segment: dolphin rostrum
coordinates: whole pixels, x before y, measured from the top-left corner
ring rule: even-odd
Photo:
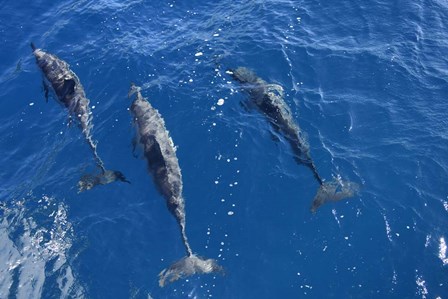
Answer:
[[[173,264],[159,273],[159,285],[162,287],[167,283],[195,274],[210,273],[216,272],[223,273],[223,269],[214,259],[205,259],[194,254],[187,239],[186,232],[186,223],[185,204],[182,192],[183,185],[181,171],[176,154],[176,149],[172,140],[165,126],[165,122],[159,112],[141,95],[140,88],[132,84],[128,96],[129,97],[136,93],[135,98],[130,107],[137,133],[136,139],[133,145],[138,142],[143,149],[143,153],[148,164],[148,168],[159,191],[162,194],[166,201],[168,209],[175,218],[180,228],[182,238],[186,251],[187,256]]]
[[[320,186],[311,206],[311,211],[314,213],[323,204],[330,201],[336,201],[353,196],[357,193],[359,188],[358,184],[352,182],[335,179],[329,182],[325,182],[319,174],[310,154],[309,145],[305,138],[304,134],[298,125],[294,120],[290,109],[284,100],[284,92],[282,86],[275,84],[270,84],[260,78],[252,71],[244,67],[239,67],[234,70],[228,70],[228,72],[237,82],[241,83],[243,90],[248,93],[253,104],[264,114],[275,131],[281,134],[291,146],[294,154],[294,158],[298,164],[304,165],[310,169]]]
[[[48,101],[49,84],[55,94],[57,99],[69,112],[70,118],[73,117],[77,119],[85,139],[92,151],[97,165],[100,169],[101,173],[97,175],[84,175],[78,183],[78,191],[81,192],[92,188],[97,185],[104,185],[112,182],[118,180],[129,183],[121,172],[118,171],[106,170],[103,162],[99,156],[96,149],[96,143],[93,139],[91,132],[93,126],[92,121],[92,117],[89,105],[89,100],[86,95],[78,77],[69,67],[67,63],[54,55],[37,48],[31,43],[32,50],[37,62],[37,64],[44,74],[44,82],[45,96]]]

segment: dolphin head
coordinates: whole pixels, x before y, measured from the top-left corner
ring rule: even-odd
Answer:
[[[249,84],[257,82],[258,78],[254,72],[245,67],[239,67],[233,70],[229,68],[228,72],[233,78],[235,80],[241,83],[249,83]]]
[[[130,181],[128,181],[122,172],[118,171],[115,171],[113,172],[116,179],[117,180],[121,180],[119,181],[125,182],[130,184]]]
[[[124,182],[129,183],[131,182],[127,180],[122,172],[118,171],[110,170],[106,170],[106,171],[99,175],[97,175],[98,180],[99,178],[99,182],[98,184],[104,185],[118,180]]]

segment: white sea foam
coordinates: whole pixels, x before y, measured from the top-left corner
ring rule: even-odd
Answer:
[[[84,297],[84,291],[77,281],[72,269],[67,260],[67,253],[72,246],[73,230],[71,223],[67,219],[67,208],[63,203],[57,203],[54,198],[44,196],[39,204],[39,211],[29,210],[26,206],[24,201],[17,201],[7,208],[1,207],[4,213],[0,226],[0,274],[0,298],[6,298],[12,296],[19,298],[41,298],[47,278],[55,278],[56,284],[50,287],[59,289],[61,298],[80,298]],[[51,219],[51,223],[42,223],[42,219],[34,215],[42,216],[42,214]],[[10,237],[19,234],[16,238]]]
[[[393,242],[392,241],[391,229],[389,223],[385,215],[383,215],[384,220],[386,228],[386,233],[389,240],[389,241]]]
[[[447,247],[445,239],[442,236],[440,239],[439,249],[439,253],[438,256],[441,260],[443,264],[443,265],[447,265],[448,263],[447,251]]]
[[[427,298],[428,292],[426,284],[426,282],[423,278],[422,276],[417,276],[416,282],[417,286],[418,293],[420,294],[422,299],[423,299]]]

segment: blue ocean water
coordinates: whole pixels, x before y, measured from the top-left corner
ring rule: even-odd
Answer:
[[[448,257],[445,249],[448,236],[448,102],[448,3],[442,0],[394,1],[252,1],[96,1],[3,1],[0,13],[0,224],[0,298],[446,298],[448,294]],[[130,82],[135,82],[163,116],[174,141],[183,175],[187,217],[187,233],[194,253],[217,260],[226,270],[226,275],[191,276],[160,289],[157,273],[185,255],[177,225],[147,172],[145,160],[133,157],[131,141],[135,134],[128,108],[131,102],[127,97]],[[318,186],[308,168],[296,164],[286,141],[273,142],[270,125],[260,113],[245,110],[240,103],[249,100],[224,70],[241,66],[250,68],[266,81],[282,85],[296,121],[306,133],[314,161],[323,178],[341,177],[361,184],[360,194],[351,199],[323,205],[314,216],[309,209]],[[93,136],[98,142],[98,151],[108,168],[121,170],[133,184],[112,183],[78,195],[76,185],[80,175],[96,170],[94,161],[77,125],[68,126],[67,111],[52,99],[45,104],[41,74],[31,53],[30,42],[68,62],[80,79],[91,102],[94,123]]]

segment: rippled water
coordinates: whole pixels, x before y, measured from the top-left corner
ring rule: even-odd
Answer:
[[[387,1],[354,2],[286,1],[224,1],[198,1],[40,1],[3,3],[0,13],[0,121],[0,298],[396,298],[445,298],[448,294],[448,259],[446,251],[448,200],[448,103],[448,2],[442,1],[391,2]],[[157,273],[185,255],[178,228],[147,172],[144,160],[133,158],[131,140],[134,135],[127,96],[130,82],[135,82],[163,116],[175,144],[183,176],[187,216],[187,233],[194,252],[217,260],[226,270],[226,276],[196,276],[159,288]],[[267,82],[282,85],[294,117],[307,136],[313,158],[321,175],[328,180],[337,176],[362,184],[361,192],[355,198],[322,206],[314,216],[308,209],[318,187],[309,169],[295,164],[288,142],[272,140],[275,133],[262,115],[241,105],[249,99],[225,71],[240,66],[249,67]],[[67,61],[80,79],[92,104],[94,133],[100,155],[108,168],[120,170],[132,181],[131,185],[115,183],[77,195],[76,184],[80,176],[95,169],[93,158],[76,125],[68,126],[67,112],[52,99],[45,104],[40,72],[31,54],[30,42]]]

